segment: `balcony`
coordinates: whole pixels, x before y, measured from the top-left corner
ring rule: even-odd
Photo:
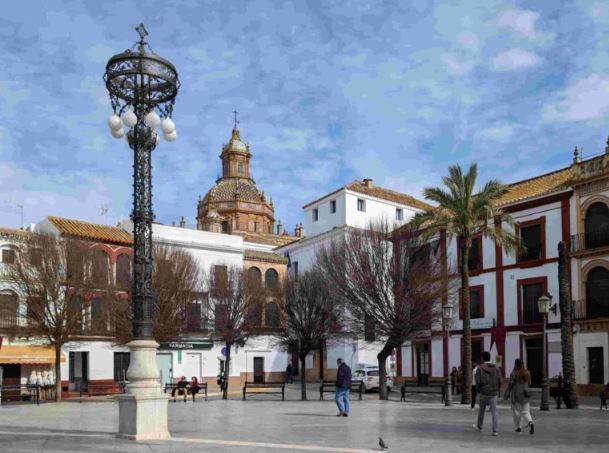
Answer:
[[[573,254],[605,248],[609,248],[609,229],[600,229],[602,230],[591,231],[584,233],[573,235],[571,237],[571,251]]]

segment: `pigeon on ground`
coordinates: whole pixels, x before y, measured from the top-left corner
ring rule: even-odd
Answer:
[[[388,447],[385,443],[381,437],[379,437],[379,445],[382,450],[387,450],[388,448]]]

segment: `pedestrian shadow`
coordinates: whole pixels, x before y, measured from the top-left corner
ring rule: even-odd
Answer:
[[[328,414],[324,413],[320,414],[316,413],[281,413],[281,415],[296,416],[303,416],[322,417],[332,417],[336,418],[336,414]]]

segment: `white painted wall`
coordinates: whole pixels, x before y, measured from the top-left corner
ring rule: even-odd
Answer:
[[[410,220],[418,210],[408,206],[385,200],[373,197],[360,193],[347,190],[345,195],[346,213],[346,225],[359,228],[365,228],[372,222],[380,220],[386,220],[391,225],[398,227]],[[357,199],[365,200],[365,212],[357,211]],[[403,221],[396,220],[396,208],[402,209],[403,213]]]
[[[343,189],[333,194],[330,194],[317,202],[303,209],[304,220],[303,224],[306,236],[312,237],[337,227],[343,227],[346,223],[346,219],[345,190]],[[336,213],[330,213],[330,204],[332,200],[336,200]],[[318,209],[318,221],[313,221],[313,213],[314,209]]]
[[[443,342],[442,337],[433,337],[431,343],[431,377],[440,377],[444,376],[443,361]]]
[[[605,368],[604,375],[604,382],[609,381],[609,341],[607,332],[599,332],[581,333],[575,334],[574,343],[575,366],[576,374],[576,380],[578,384],[585,384],[589,383],[588,354],[587,348],[594,347],[604,347],[604,364]]]

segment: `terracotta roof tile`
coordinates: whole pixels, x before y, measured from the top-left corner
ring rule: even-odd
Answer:
[[[132,235],[128,232],[121,228],[107,225],[95,224],[77,220],[48,216],[49,221],[64,235],[88,240],[127,245],[133,245]]]
[[[270,262],[282,264],[287,264],[287,258],[271,252],[258,251],[252,250],[245,250],[244,255],[244,260]]]
[[[249,242],[265,244],[278,246],[282,246],[291,243],[302,238],[286,235],[278,235],[269,233],[253,232],[235,231],[234,234],[241,235],[244,239],[244,241]]]
[[[512,203],[526,199],[556,192],[562,190],[567,189],[573,175],[572,171],[572,167],[567,167],[550,173],[521,181],[516,182],[508,185],[509,189],[508,193],[501,198],[498,204],[500,206]]]
[[[31,236],[33,233],[29,231],[18,229],[0,227],[0,236],[5,237],[9,237],[21,239],[25,239]]]
[[[423,210],[430,209],[432,206],[407,194],[376,186],[368,187],[365,182],[356,180],[303,206],[304,209],[319,201],[340,191],[340,190],[345,189],[360,193],[381,199],[386,200],[404,205]]]

